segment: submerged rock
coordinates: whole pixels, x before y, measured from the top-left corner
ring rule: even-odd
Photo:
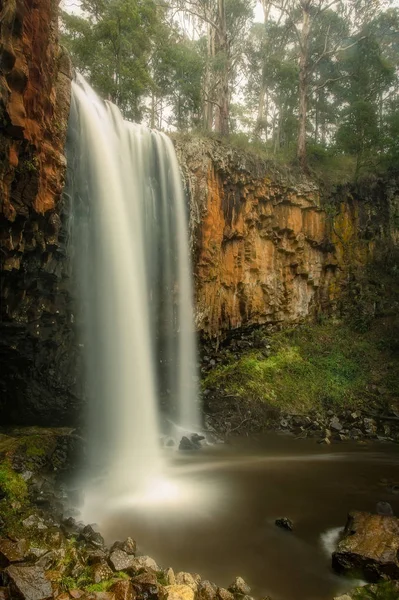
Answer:
[[[399,519],[392,516],[375,515],[364,512],[354,511],[349,514],[343,537],[332,556],[332,563],[335,570],[339,572],[352,572],[361,573],[365,579],[374,582],[384,578],[399,579]]]
[[[36,566],[18,565],[12,565],[5,570],[10,582],[11,597],[20,598],[27,600],[46,600],[52,597],[52,587],[49,580],[46,578],[44,570],[41,568]]]
[[[293,523],[289,518],[285,517],[284,518],[280,518],[275,521],[275,525],[279,527],[288,531],[293,531],[294,527]]]

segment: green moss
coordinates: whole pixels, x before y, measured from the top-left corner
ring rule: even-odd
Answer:
[[[85,587],[85,590],[89,592],[101,592],[108,591],[116,582],[124,580],[128,580],[129,576],[123,572],[119,572],[118,575],[108,580],[103,581],[99,583],[89,585]]]
[[[328,322],[319,324],[303,326],[274,335],[272,339],[272,356],[266,357],[258,350],[250,350],[243,353],[238,360],[212,370],[203,383],[204,387],[219,390],[225,394],[240,398],[263,402],[286,411],[303,412],[313,409],[321,409],[335,407],[355,408],[369,402],[373,395],[368,389],[371,384],[383,384],[388,394],[393,396],[399,393],[399,383],[393,368],[388,368],[390,361],[395,360],[386,349],[378,343],[379,337],[375,332],[362,333],[352,331],[347,325]]]
[[[8,462],[6,461],[0,463],[0,488],[4,493],[7,499],[11,502],[16,500],[23,501],[27,498],[27,485],[23,478],[13,470]]]
[[[397,582],[386,582],[376,585],[367,586],[356,590],[353,596],[353,600],[397,600],[399,595],[399,586]]]

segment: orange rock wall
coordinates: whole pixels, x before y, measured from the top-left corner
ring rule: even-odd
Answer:
[[[381,206],[375,202],[374,192],[370,201],[345,189],[341,194],[322,201],[319,188],[314,182],[288,172],[278,172],[269,164],[247,153],[236,151],[217,142],[197,139],[176,140],[176,147],[187,182],[192,224],[193,252],[195,264],[197,320],[198,329],[206,336],[219,337],[231,329],[265,323],[297,323],[322,311],[333,312],[352,266],[365,264],[372,259],[377,240],[391,237],[389,218],[379,213]],[[392,212],[386,191],[378,189],[378,200],[386,209],[387,215]],[[370,220],[375,226],[371,235],[365,234]],[[391,194],[397,201],[398,193],[395,187]]]
[[[59,409],[59,421],[66,420],[72,397],[67,348],[73,337],[69,296],[66,286],[66,240],[67,218],[61,197],[66,167],[64,149],[70,101],[71,68],[69,59],[58,44],[58,0],[3,0],[0,4],[0,244],[1,266],[0,377],[0,422],[15,420],[22,422],[56,422],[50,415]],[[63,406],[57,406],[56,395]]]

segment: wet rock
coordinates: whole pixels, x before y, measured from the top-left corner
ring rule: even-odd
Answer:
[[[335,597],[334,600],[352,600],[352,597],[347,594],[345,594],[338,597]]]
[[[364,418],[363,422],[364,424],[364,429],[367,435],[373,436],[377,433],[377,429],[376,422],[371,418]]]
[[[280,518],[275,521],[275,525],[279,527],[288,531],[293,531],[294,527],[293,523],[289,518],[285,517],[284,518]]]
[[[182,585],[189,586],[195,592],[197,591],[198,585],[191,574],[187,572],[178,572],[175,577],[177,586],[178,585]]]
[[[399,579],[399,519],[391,516],[374,515],[369,513],[354,511],[348,515],[348,520],[344,531],[344,535],[332,557],[333,566],[337,572],[352,572],[361,573],[365,579],[374,582],[384,578]]]
[[[389,503],[384,501],[381,501],[377,503],[376,507],[376,511],[378,515],[390,516],[394,516],[393,508],[392,507]]]
[[[165,578],[167,582],[167,585],[176,585],[176,578],[174,572],[172,568],[169,568],[164,571]]]
[[[142,556],[134,558],[131,556],[132,566],[128,569],[136,573],[142,569],[154,571],[158,571],[160,570],[157,564],[153,559],[148,556]]]
[[[108,592],[103,591],[101,592],[94,592],[86,593],[83,597],[82,595],[82,600],[115,600],[115,595],[113,592],[107,591]]]
[[[331,441],[329,437],[325,437],[318,441],[319,444],[330,445],[331,443]]]
[[[82,590],[78,589],[71,589],[73,590],[69,590],[69,593],[72,598],[76,600],[78,600],[84,596],[84,592]]]
[[[215,600],[217,593],[217,586],[209,581],[205,580],[199,583],[197,593],[198,600]]]
[[[52,587],[49,580],[46,578],[44,570],[40,567],[34,566],[18,565],[11,565],[5,570],[10,582],[11,597],[21,598],[25,600],[46,600],[52,597]]]
[[[197,433],[195,433],[190,436],[191,443],[192,442],[197,448],[201,448],[202,447],[202,443],[205,439],[205,436],[201,435]]]
[[[152,572],[146,572],[136,576],[131,580],[134,591],[143,600],[157,600],[159,595],[159,591],[160,587],[157,580],[156,574]]]
[[[329,423],[331,429],[339,432],[340,431],[343,429],[343,426],[337,417],[332,417],[334,418],[330,421],[330,425]]]
[[[112,585],[109,591],[114,594],[116,600],[131,600],[135,597],[133,585],[132,585],[131,581],[125,580],[121,580]]]
[[[96,584],[109,579],[113,576],[113,572],[109,566],[105,561],[101,561],[103,562],[98,562],[93,566],[92,571],[94,581]]]
[[[173,585],[169,586],[165,586],[162,591],[162,596],[163,600],[194,600],[195,595],[194,591],[190,586],[184,585]]]
[[[217,600],[234,600],[234,595],[226,589],[224,588],[218,588],[217,590],[217,594],[216,596]]]
[[[85,560],[88,565],[94,565],[101,562],[106,560],[107,559],[107,555],[106,551],[100,548],[95,548],[97,549],[91,549],[87,550],[84,554]]]
[[[188,438],[189,437],[183,436],[179,444],[179,450],[186,451],[195,450],[199,448]]]
[[[130,569],[134,567],[137,561],[133,556],[128,554],[122,550],[117,549],[110,553],[109,560],[113,569],[116,571],[120,571]]]
[[[5,567],[11,563],[18,562],[22,562],[25,558],[27,554],[28,550],[28,543],[24,540],[12,541],[6,538],[2,538],[4,539],[0,539],[0,567]]]
[[[237,577],[234,582],[228,589],[231,593],[236,594],[243,596],[246,596],[250,594],[251,590],[250,586],[245,582],[243,578],[239,577]]]
[[[9,597],[7,588],[4,588],[0,587],[0,600],[9,600]]]
[[[22,521],[23,526],[27,528],[34,528],[38,530],[45,530],[49,528],[45,525],[44,520],[37,515],[32,514],[27,518]]]
[[[85,526],[80,534],[79,538],[85,540],[89,544],[95,547],[100,548],[104,548],[104,540],[100,533],[96,532],[91,525]]]
[[[135,555],[135,554],[137,550],[137,545],[135,541],[130,537],[128,537],[125,541],[119,542],[121,541],[116,541],[112,546],[110,552],[112,552],[116,550],[117,549],[121,550],[127,554],[130,555]]]

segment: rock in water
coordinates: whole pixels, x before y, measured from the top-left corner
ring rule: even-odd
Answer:
[[[351,572],[362,573],[363,577],[369,581],[374,582],[384,578],[399,579],[399,519],[392,516],[375,515],[364,512],[354,511],[349,514],[343,537],[332,556],[333,568],[339,572]]]
[[[20,566],[12,565],[5,570],[10,580],[11,596],[13,598],[22,598],[25,600],[46,600],[52,597],[52,588],[50,582],[46,579],[44,570],[42,568],[34,566]]]
[[[293,523],[289,518],[285,517],[284,518],[280,518],[275,521],[275,525],[279,527],[288,531],[293,531],[294,527]]]
[[[387,516],[394,516],[394,513],[392,507],[389,503],[384,501],[379,501],[376,506],[376,510],[377,514]]]

